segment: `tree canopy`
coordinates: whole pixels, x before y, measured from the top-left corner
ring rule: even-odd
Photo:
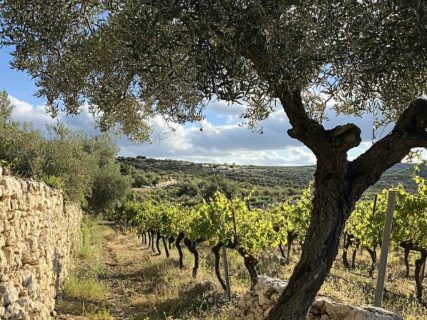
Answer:
[[[298,93],[304,101],[304,111],[308,114],[304,121],[324,119],[327,101],[334,101],[333,108],[338,112],[361,115],[365,112],[382,113],[378,121],[396,119],[412,100],[425,94],[427,79],[427,11],[425,1],[327,0],[293,1],[232,0],[196,1],[191,0],[63,1],[4,0],[0,5],[0,31],[2,45],[15,45],[13,67],[27,71],[38,80],[39,95],[47,97],[52,113],[63,107],[70,113],[77,113],[83,101],[87,101],[98,118],[100,126],[104,130],[120,123],[123,132],[136,139],[146,139],[149,134],[149,118],[160,114],[169,120],[181,123],[200,120],[209,101],[216,98],[232,102],[244,102],[249,105],[242,117],[251,127],[269,115],[278,99],[284,104],[293,97],[288,93]],[[288,112],[292,125],[297,128],[298,121]]]
[[[383,172],[400,161],[415,147],[427,147],[427,103],[425,99],[427,79],[427,3],[419,0],[231,0],[76,0],[65,2],[61,0],[3,0],[0,4],[0,44],[14,46],[12,66],[26,71],[37,80],[39,95],[46,97],[52,113],[64,108],[68,113],[78,113],[82,103],[87,102],[103,130],[119,126],[124,133],[135,139],[148,139],[150,131],[150,119],[158,115],[178,124],[201,121],[210,101],[218,99],[247,105],[241,118],[250,128],[269,116],[277,104],[281,104],[292,127],[288,133],[311,149],[317,158],[311,221],[305,239],[300,260],[277,304],[269,314],[268,319],[303,320],[327,274],[338,251],[339,237],[356,202],[367,188],[378,180]],[[321,124],[327,113],[328,101],[338,113],[361,115],[373,112],[378,123],[396,121],[392,131],[355,160],[349,162],[347,152],[361,143],[360,128],[353,124],[340,125],[328,130]]]

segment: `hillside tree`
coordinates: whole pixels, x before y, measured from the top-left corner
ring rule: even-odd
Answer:
[[[301,257],[277,305],[269,314],[268,319],[302,320],[326,277],[338,252],[339,238],[345,223],[362,193],[379,179],[383,172],[400,161],[415,147],[427,147],[427,102],[425,98],[427,78],[427,6],[424,0],[309,0],[305,1],[289,0],[74,0],[2,0],[0,4],[0,22],[1,44],[13,47],[13,68],[26,71],[37,80],[38,95],[47,98],[47,104],[54,115],[61,108],[72,114],[78,113],[83,102],[88,102],[102,130],[119,126],[124,133],[135,139],[148,139],[150,132],[150,119],[158,115],[178,124],[200,121],[210,101],[216,99],[247,104],[242,120],[253,129],[277,107],[283,108],[291,125],[288,134],[306,145],[316,155],[315,189],[311,222],[305,238]],[[361,130],[351,122],[327,130],[322,123],[333,110],[338,114],[377,115],[378,124],[394,122],[392,131],[353,161],[349,161],[347,152],[361,144]]]

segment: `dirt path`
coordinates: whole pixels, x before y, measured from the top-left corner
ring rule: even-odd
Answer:
[[[108,295],[105,300],[99,301],[84,301],[88,299],[68,299],[77,305],[81,303],[83,307],[81,308],[76,307],[75,313],[81,313],[85,316],[69,314],[66,314],[68,310],[62,310],[59,308],[57,319],[77,320],[84,319],[132,319],[141,311],[132,304],[132,300],[137,296],[145,296],[143,278],[140,274],[141,268],[150,258],[152,254],[149,250],[142,246],[139,240],[134,233],[123,234],[107,225],[102,225],[99,229],[102,233],[103,240],[99,252],[95,253],[101,258],[96,268],[102,270],[102,274],[97,278],[108,286]],[[101,310],[107,310],[111,318],[96,316],[96,312],[89,311],[94,308]],[[79,276],[79,270],[83,273],[89,267],[83,266],[77,266],[77,276]],[[90,316],[89,313],[95,313]],[[63,300],[67,300],[66,296]]]
[[[191,278],[192,257],[186,252],[185,267],[181,271],[178,267],[178,255],[176,250],[172,250],[170,258],[165,258],[163,244],[161,247],[162,255],[154,254],[151,249],[142,244],[134,232],[123,234],[109,225],[103,224],[97,228],[101,238],[101,242],[96,253],[97,261],[80,261],[75,272],[75,278],[84,279],[92,277],[95,282],[103,283],[107,287],[105,294],[102,299],[91,300],[84,296],[85,288],[77,295],[72,296],[65,294],[58,306],[58,320],[110,320],[114,319],[129,320],[168,319],[225,319],[219,314],[226,311],[206,305],[207,296],[218,289],[213,278],[213,273],[200,268],[197,279]]]
[[[115,233],[106,236],[111,239],[103,245],[105,262],[108,269],[108,275],[106,279],[108,282],[110,290],[109,294],[110,298],[108,300],[110,314],[117,319],[127,319],[132,310],[130,310],[129,302],[129,298],[136,294],[142,294],[141,290],[142,284],[140,279],[134,277],[132,281],[123,281],[130,276],[130,271],[133,271],[132,264],[138,264],[142,261],[134,261],[139,257],[146,257],[143,250],[141,248],[135,241],[136,238],[134,234],[130,234],[124,235]],[[131,256],[132,260],[122,259],[128,257],[129,252],[135,253]]]

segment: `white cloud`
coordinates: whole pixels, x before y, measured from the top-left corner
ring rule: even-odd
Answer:
[[[10,101],[15,107],[12,114],[12,118],[16,121],[23,123],[22,122],[32,123],[35,128],[43,130],[47,124],[53,124],[57,121],[49,116],[44,107],[45,106],[34,106],[24,101],[22,101],[12,96],[9,96]]]
[[[136,144],[123,137],[118,140],[121,156],[134,156],[141,155],[158,158],[170,158],[201,162],[248,164],[265,165],[307,165],[315,163],[315,158],[312,152],[298,141],[289,137],[286,132],[290,127],[289,122],[283,110],[279,108],[271,114],[269,118],[259,123],[263,130],[263,134],[257,133],[240,126],[240,115],[246,107],[242,105],[228,105],[222,102],[216,102],[208,107],[207,118],[197,125],[173,125],[172,129],[161,117],[155,117],[151,122],[153,131],[151,143]],[[13,120],[33,123],[34,127],[43,130],[47,124],[55,124],[58,120],[66,123],[73,129],[82,130],[88,134],[96,134],[100,132],[95,128],[95,122],[87,107],[83,105],[80,116],[67,116],[63,113],[59,114],[58,119],[53,119],[46,112],[44,106],[33,106],[14,97],[10,97],[12,102],[16,107],[13,113]],[[369,140],[371,135],[372,119],[346,116],[336,116],[330,111],[328,115],[330,120],[324,124],[328,129],[340,124],[353,122],[362,128],[364,142],[358,147],[349,152],[349,158],[353,159],[369,148],[370,144]]]

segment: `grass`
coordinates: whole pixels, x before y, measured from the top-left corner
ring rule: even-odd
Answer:
[[[358,250],[356,261],[356,267],[353,271],[345,269],[342,263],[340,255],[338,256],[331,271],[329,276],[321,288],[319,295],[324,295],[336,301],[357,306],[366,305],[370,305],[373,303],[377,278],[375,272],[373,277],[369,276],[367,271],[370,264],[370,259],[368,255],[365,251]],[[387,277],[385,287],[390,293],[385,293],[384,298],[383,307],[402,315],[406,319],[415,320],[427,320],[427,310],[414,300],[415,282],[413,277],[414,271],[414,264],[417,254],[411,255],[411,278],[405,278],[404,273],[403,254],[399,251],[391,252],[388,260]],[[271,253],[262,258],[260,265],[261,273],[276,276],[283,279],[288,279],[291,275],[296,262],[299,258],[300,250],[297,246],[292,257],[293,263],[288,266],[281,266],[270,257]]]
[[[106,281],[107,271],[102,255],[103,235],[104,231],[97,219],[86,216],[84,219],[81,230],[81,245],[77,253],[75,267],[72,273],[62,287],[61,298],[57,304],[57,308],[60,313],[85,316],[87,319],[100,320],[107,320],[114,319],[110,314],[106,307],[109,296],[110,288],[108,282]]]
[[[75,276],[71,276],[68,281],[64,284],[63,293],[67,296],[71,298],[88,300],[90,301],[107,299],[108,297],[109,287],[105,282],[101,282],[97,279],[93,278],[84,278],[80,279]]]
[[[171,250],[171,256],[168,260],[164,255],[157,256],[151,250],[141,245],[134,233],[123,234],[95,221],[88,221],[82,231],[86,233],[84,242],[88,247],[83,250],[91,254],[79,254],[78,261],[74,273],[64,287],[64,297],[59,305],[60,312],[83,316],[87,319],[102,320],[118,319],[141,320],[151,319],[214,320],[227,319],[231,306],[227,304],[208,303],[207,297],[212,296],[212,292],[222,292],[214,274],[214,260],[209,248],[202,245],[200,249],[200,266],[197,279],[190,277],[193,259],[189,252],[185,249],[185,266],[181,271],[178,267],[178,257],[176,249]],[[322,287],[320,293],[338,301],[355,305],[371,304],[374,292],[366,289],[375,286],[376,278],[368,278],[367,267],[370,262],[367,253],[358,252],[355,270],[345,270],[338,256],[331,274]],[[390,258],[386,288],[401,295],[409,297],[414,294],[414,278],[402,278],[404,273],[401,253],[393,253]],[[278,250],[270,250],[262,254],[259,265],[260,274],[266,274],[286,279],[290,276],[301,251],[295,245],[291,265],[281,265],[278,261]],[[386,295],[384,305],[388,309],[400,313],[408,320],[427,320],[427,311],[409,299]],[[250,285],[249,278],[241,257],[236,252],[228,250],[232,291],[236,294],[244,294]],[[412,267],[416,258],[414,254],[411,258]]]
[[[85,216],[82,225],[81,230],[81,234],[82,242],[80,248],[78,252],[78,257],[82,260],[89,260],[94,257],[95,252],[100,250],[102,243],[102,232],[98,226],[98,222],[94,217]]]
[[[95,313],[89,314],[88,317],[89,320],[114,320],[114,318],[107,309],[102,309],[104,310]]]

